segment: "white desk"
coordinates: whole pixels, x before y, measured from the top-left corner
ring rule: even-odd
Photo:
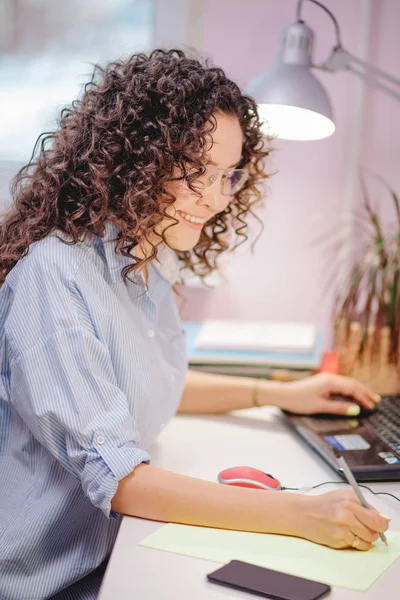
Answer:
[[[282,423],[277,410],[273,408],[261,408],[235,412],[221,416],[177,416],[166,427],[151,450],[152,462],[155,466],[198,478],[215,481],[219,471],[230,466],[247,465],[262,469],[278,478],[284,486],[291,487],[311,486],[324,481],[338,480],[338,476]],[[253,596],[206,582],[206,574],[222,564],[141,547],[136,544],[164,524],[130,517],[124,517],[105,576],[98,600],[162,600],[166,599],[183,600],[196,600],[238,598],[246,599]],[[389,600],[398,598],[400,565],[397,561],[368,592],[363,593],[337,588],[333,589],[329,598],[333,600]],[[385,496],[374,496],[365,490],[367,500],[383,513],[392,516],[391,528],[400,531],[400,502]],[[400,497],[400,482],[370,485],[375,491],[389,491]],[[322,486],[317,493],[331,490],[334,486]]]

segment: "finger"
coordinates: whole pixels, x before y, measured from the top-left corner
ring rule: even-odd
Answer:
[[[331,393],[337,393],[354,398],[356,400],[364,407],[368,409],[374,408],[376,403],[380,401],[380,397],[360,382],[353,378],[336,375],[331,382]]]
[[[359,415],[361,410],[359,405],[355,403],[339,400],[322,400],[317,410],[322,413],[327,413],[341,415],[351,416],[355,416]]]
[[[390,517],[386,517],[379,513],[376,509],[372,507],[368,509],[359,504],[356,500],[353,504],[352,509],[353,513],[360,522],[366,527],[371,530],[375,532],[379,532],[383,533],[388,529]]]
[[[365,551],[371,549],[371,542],[364,539],[349,529],[343,534],[343,544],[340,546],[343,548],[352,548],[358,550]]]
[[[354,550],[361,551],[368,551],[371,547],[372,546],[371,542],[366,541],[363,539],[359,538],[359,536],[357,536],[359,541],[354,545],[354,538],[353,540],[349,547],[353,548]]]
[[[379,533],[373,530],[366,526],[360,521],[355,517],[350,526],[351,532],[359,538],[359,539],[371,544],[376,541],[379,537]]]

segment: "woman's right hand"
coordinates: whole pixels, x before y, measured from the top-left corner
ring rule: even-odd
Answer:
[[[307,501],[303,507],[299,520],[300,536],[317,543],[337,549],[354,547],[358,550],[369,550],[371,546],[379,537],[379,532],[384,532],[388,529],[389,517],[385,517],[372,507],[368,509],[362,506],[353,490],[337,490],[323,494],[306,497]]]
[[[388,529],[388,521],[373,508],[367,509],[362,506],[353,490],[338,490],[316,496],[311,496],[281,491],[264,491],[220,484],[167,471],[163,469],[142,463],[137,466],[134,471],[120,481],[111,505],[116,512],[151,520],[223,529],[294,536],[303,538],[334,548],[349,548],[359,539],[358,550],[368,550],[373,542],[378,539],[378,533]]]

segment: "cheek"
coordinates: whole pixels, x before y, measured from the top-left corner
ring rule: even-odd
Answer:
[[[181,210],[185,212],[190,212],[190,208],[192,208],[196,206],[198,198],[190,193],[181,192],[177,194],[175,203],[172,205],[175,210]]]
[[[173,215],[176,210],[185,210],[185,208],[191,207],[195,206],[198,198],[186,190],[181,188],[183,187],[178,182],[172,182],[166,185],[166,190],[175,196],[175,202],[167,208],[167,212],[172,215]]]
[[[232,201],[233,203],[233,198],[228,196],[224,196],[222,201],[221,204],[219,212],[221,212],[225,210]]]

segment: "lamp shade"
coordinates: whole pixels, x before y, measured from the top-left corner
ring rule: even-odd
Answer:
[[[312,31],[302,22],[298,22],[285,29],[279,54],[275,66],[252,81],[247,90],[249,94],[253,96],[257,103],[260,116],[264,124],[265,133],[284,139],[295,140],[315,140],[327,137],[335,131],[330,101],[323,87],[316,77],[311,72],[311,50],[313,39]]]

